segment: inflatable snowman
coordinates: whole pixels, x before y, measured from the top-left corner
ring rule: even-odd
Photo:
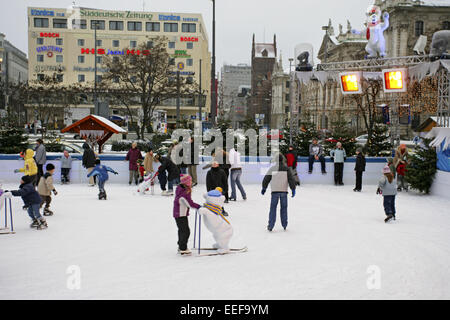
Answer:
[[[233,229],[231,225],[227,219],[222,215],[222,209],[225,199],[221,192],[217,190],[213,190],[204,195],[206,202],[198,211],[202,218],[207,229],[212,233],[214,238],[216,242],[213,247],[219,250],[217,251],[222,254],[229,252],[229,243],[231,238],[233,234]]]
[[[379,6],[374,5],[369,7],[366,13],[367,17],[367,26],[366,30],[362,31],[353,30],[352,32],[356,34],[366,33],[366,37],[368,41],[365,49],[368,54],[367,58],[376,58],[378,55],[383,58],[386,54],[385,41],[383,32],[389,27],[389,13],[385,12],[383,15],[383,24],[381,21],[381,10]]]

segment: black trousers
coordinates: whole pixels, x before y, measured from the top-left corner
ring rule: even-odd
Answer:
[[[37,176],[37,184],[39,183],[40,177],[42,177],[44,175],[43,168],[43,164],[37,164],[38,171]]]
[[[178,228],[178,246],[180,250],[187,250],[188,238],[189,240],[190,232],[189,225],[187,217],[182,217],[178,218],[175,218],[176,223]]]
[[[71,169],[69,168],[61,168],[61,181],[65,182],[69,182],[70,180],[69,176],[70,172]]]
[[[362,190],[362,181],[363,171],[355,171],[356,175],[356,182],[355,189],[358,190]]]
[[[335,184],[343,184],[342,180],[343,178],[343,173],[344,163],[334,163],[334,178]]]
[[[309,172],[312,172],[313,170],[313,165],[315,161],[315,159],[314,155],[310,155],[309,158]],[[322,155],[321,157],[320,155],[319,160],[321,164],[321,168],[323,174],[324,173],[326,172],[325,159]]]

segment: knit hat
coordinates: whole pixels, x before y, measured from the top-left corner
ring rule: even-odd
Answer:
[[[389,166],[385,166],[382,171],[384,173],[382,174],[391,173],[391,170]]]
[[[48,163],[46,166],[46,170],[49,171],[55,169],[55,167],[52,163]]]
[[[23,184],[28,184],[32,182],[31,177],[26,175],[21,178],[21,180],[25,183]]]
[[[211,197],[220,197],[222,196],[221,192],[220,192],[217,190],[212,190],[208,192],[207,195]]]
[[[360,147],[359,146],[356,150],[357,152],[362,153],[362,148]]]
[[[187,185],[185,186],[191,187],[192,185],[192,177],[189,175],[182,174],[180,180],[180,184]]]

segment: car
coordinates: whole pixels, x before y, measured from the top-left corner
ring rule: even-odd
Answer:
[[[46,149],[47,152],[64,152],[64,150],[66,150],[70,153],[75,154],[83,154],[84,152],[83,148],[76,144],[65,141],[58,141],[44,140],[44,145],[47,144],[51,145],[51,149],[47,148]],[[28,143],[28,148],[35,150],[37,145],[36,141],[31,139],[31,141],[29,138]]]
[[[357,145],[361,145],[362,146],[366,145],[368,137],[368,135],[366,134],[359,136],[356,138],[355,139]]]

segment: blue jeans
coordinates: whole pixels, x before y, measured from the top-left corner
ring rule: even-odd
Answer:
[[[100,192],[105,192],[104,186],[106,182],[107,181],[101,180],[99,178],[98,183],[98,187]]]
[[[41,218],[40,212],[39,211],[40,207],[40,203],[36,204],[33,204],[29,206],[27,210],[28,214],[29,215],[31,219],[37,219]]]
[[[269,222],[268,226],[271,230],[274,226],[276,221],[276,209],[277,211],[278,202],[280,202],[281,206],[280,213],[281,223],[284,229],[285,228],[286,228],[288,223],[287,210],[288,206],[288,202],[287,197],[288,193],[286,192],[272,192],[271,197],[271,201],[269,217]]]
[[[181,174],[187,174],[187,167],[180,167],[182,166],[179,167]]]
[[[174,186],[178,185],[180,183],[180,179],[178,178],[171,180],[168,181],[168,190],[172,191]]]
[[[395,195],[391,195],[389,196],[384,196],[384,200],[383,203],[386,216],[387,215],[391,214],[395,216],[396,212],[395,207]]]
[[[236,199],[236,184],[239,189],[243,198],[246,199],[246,194],[244,189],[241,183],[240,178],[242,174],[242,170],[240,169],[234,169],[236,170],[231,170],[231,177],[230,175],[232,194],[231,192],[231,197],[232,199]]]

